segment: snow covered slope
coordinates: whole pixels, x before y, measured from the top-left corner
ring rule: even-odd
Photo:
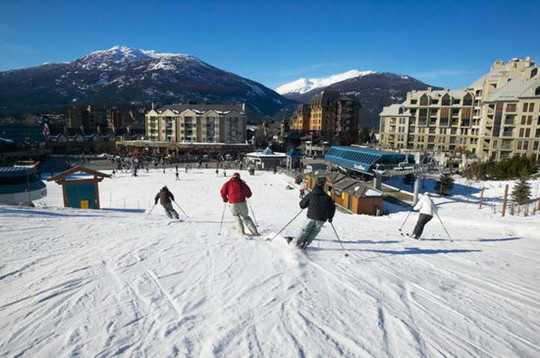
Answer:
[[[354,216],[338,212],[333,220],[341,242],[327,223],[306,255],[288,246],[280,236],[272,241],[246,240],[234,233],[232,217],[219,195],[219,189],[226,179],[210,170],[195,169],[175,180],[174,171],[151,170],[136,177],[121,173],[100,183],[102,211],[62,208],[61,186],[48,182],[48,195],[33,208],[0,206],[0,357],[98,356],[149,357],[540,357],[540,304],[537,297],[540,289],[540,221],[537,216],[502,218],[488,208],[478,210],[478,190],[448,198],[435,198],[440,216],[454,241],[450,241],[437,218],[426,226],[424,242],[400,237],[398,229],[407,218],[408,209],[387,208],[393,212],[384,217]],[[289,182],[283,175],[258,172],[253,176],[240,172],[254,193],[249,202],[261,232],[272,236],[299,212],[298,191],[284,189]],[[170,224],[159,204],[151,211],[154,196],[163,184],[167,184],[190,219]],[[499,200],[503,189],[499,184],[486,183],[485,203]],[[281,235],[294,235],[304,220],[304,211]],[[418,214],[412,213],[403,228],[410,232]]]
[[[276,92],[283,95],[284,94],[296,93],[301,94],[311,91],[318,88],[323,88],[331,85],[335,83],[341,82],[348,79],[354,78],[376,73],[377,72],[371,71],[365,71],[351,70],[340,74],[332,75],[328,77],[322,78],[312,78],[308,79],[304,78],[301,78],[292,82],[282,85],[275,89]]]

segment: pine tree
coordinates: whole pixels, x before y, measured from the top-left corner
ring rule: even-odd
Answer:
[[[404,176],[402,182],[406,185],[413,185],[415,180],[415,178],[414,174],[408,174]]]
[[[518,205],[522,205],[530,203],[531,188],[530,184],[527,182],[527,178],[525,177],[521,177],[517,183],[515,185],[512,192],[512,196]]]
[[[454,184],[454,180],[450,174],[446,173],[441,175],[435,186],[435,190],[436,190],[438,194],[443,195],[449,195],[449,194],[453,188]]]

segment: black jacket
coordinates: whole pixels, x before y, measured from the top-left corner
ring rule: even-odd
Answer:
[[[174,195],[167,189],[161,189],[155,197],[155,203],[156,205],[159,199],[161,205],[175,200]]]
[[[322,221],[332,220],[335,213],[335,206],[334,202],[331,197],[326,194],[321,186],[316,185],[309,194],[302,199],[299,204],[302,209],[308,207],[307,217],[310,219]]]

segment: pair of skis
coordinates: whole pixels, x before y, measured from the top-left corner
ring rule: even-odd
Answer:
[[[401,237],[402,236],[406,236],[413,239],[420,241],[421,241],[421,238],[417,238],[417,237],[409,233],[406,233],[400,232]]]

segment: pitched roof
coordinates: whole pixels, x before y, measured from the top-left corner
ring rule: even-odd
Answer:
[[[400,104],[391,104],[390,106],[384,107],[381,113],[380,112],[380,116],[410,116],[411,114],[409,109],[404,107]],[[401,114],[400,112],[401,109]]]
[[[523,79],[520,75],[511,77],[509,82],[502,87],[498,89],[491,91],[489,95],[486,99],[486,102],[505,101],[516,101],[521,98],[535,97],[536,89],[540,87],[540,78],[536,77],[528,80]]]
[[[101,181],[106,177],[110,179],[111,175],[97,171],[82,166],[78,166],[67,170],[55,176],[48,178],[47,181],[54,181],[59,184],[60,184],[66,181],[68,177],[77,173],[84,173],[89,174],[94,176],[94,180]]]
[[[201,112],[203,113],[207,111],[214,110],[220,112],[227,112],[236,111],[242,113],[244,112],[244,104],[173,104],[171,105],[167,105],[156,109],[157,112],[164,112],[168,110],[174,111],[180,113],[186,110],[192,110],[195,112]]]

